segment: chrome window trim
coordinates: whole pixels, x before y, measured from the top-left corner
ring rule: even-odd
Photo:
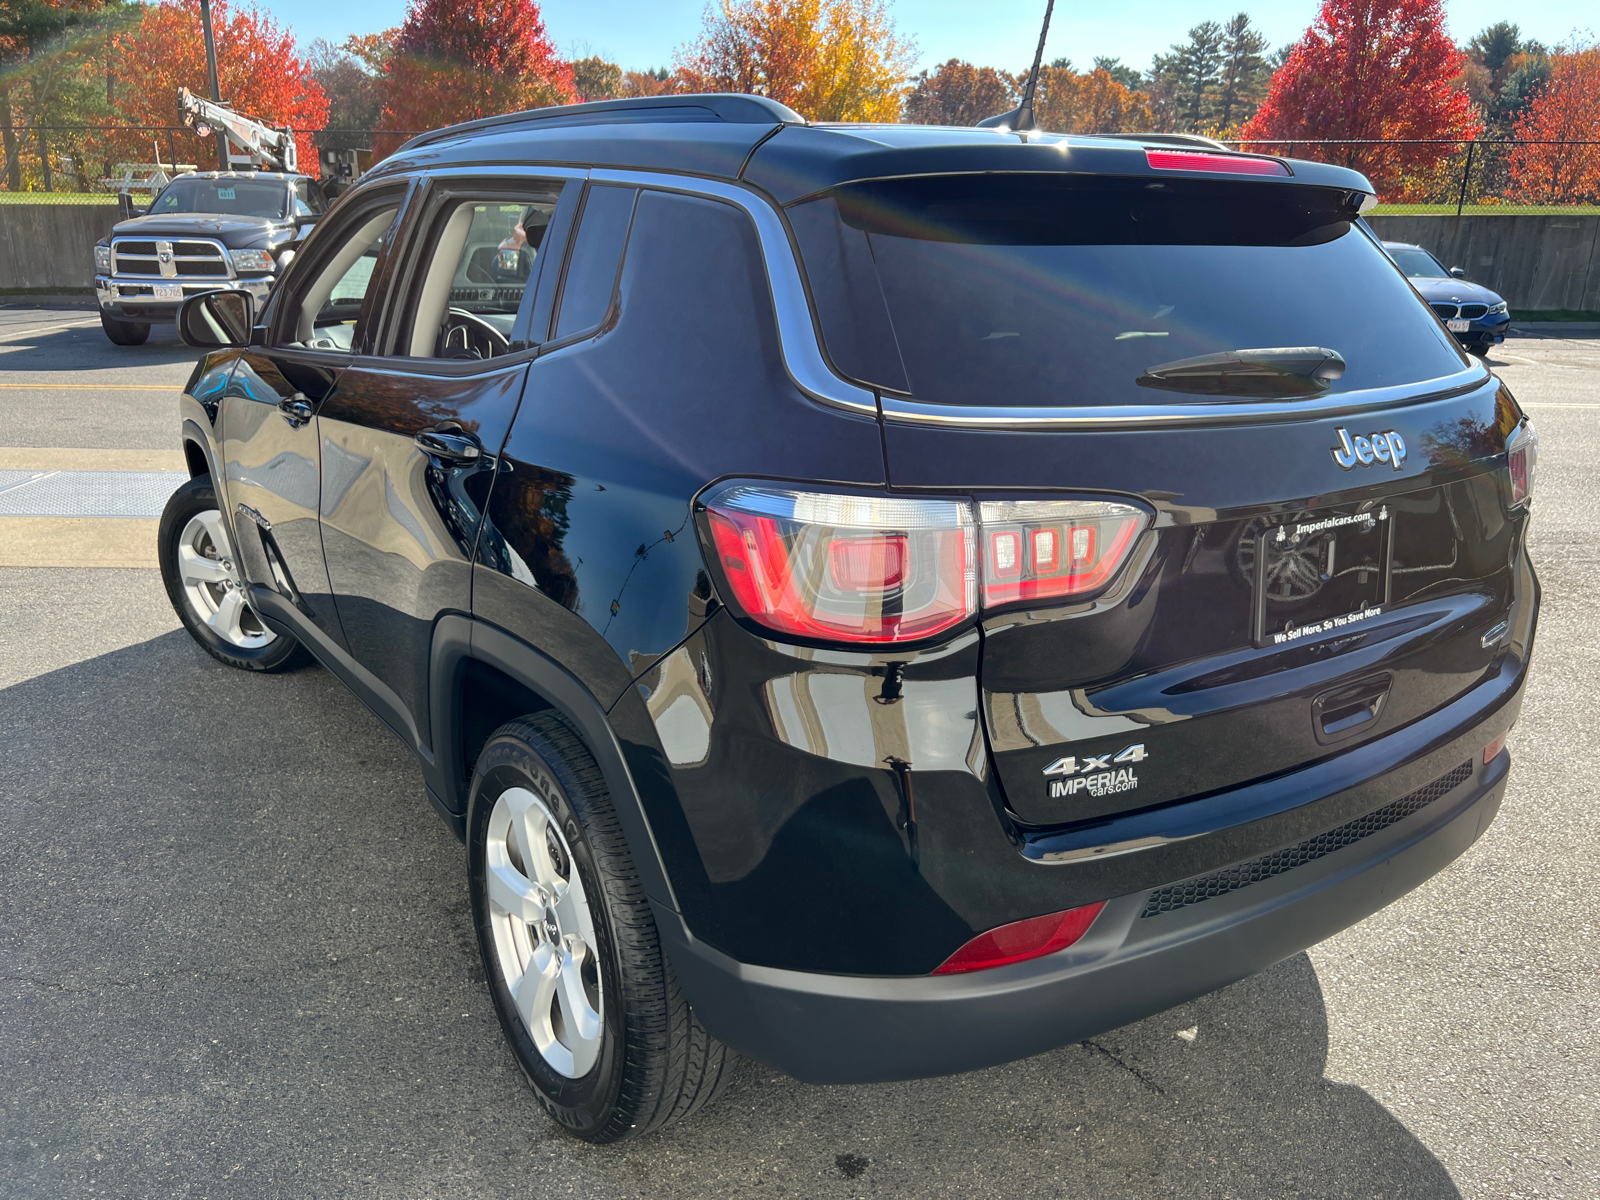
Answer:
[[[933,404],[885,395],[881,401],[885,421],[976,429],[1104,429],[1212,426],[1248,423],[1263,424],[1332,418],[1420,403],[1470,391],[1493,380],[1488,369],[1480,366],[1422,383],[1354,391],[1295,401],[1230,402],[1160,405],[1120,405],[1068,407],[968,406]]]
[[[875,392],[839,378],[824,359],[806,291],[784,224],[774,207],[752,190],[742,186],[693,177],[651,172],[594,168],[588,173],[591,183],[618,183],[721,201],[743,210],[755,224],[777,320],[781,355],[790,378],[801,391],[816,402],[853,413],[877,417],[879,410]]]
[[[938,405],[876,392],[841,378],[826,361],[796,256],[783,221],[771,203],[750,187],[663,172],[594,168],[586,172],[591,182],[613,182],[719,200],[744,210],[755,223],[766,266],[786,370],[802,392],[824,405],[901,424],[996,430],[1168,428],[1278,423],[1331,418],[1415,404],[1469,391],[1494,380],[1487,368],[1475,363],[1454,374],[1419,383],[1332,394],[1311,400],[1183,403],[1166,405],[1051,406],[1046,407]],[[521,169],[544,170],[533,163]]]

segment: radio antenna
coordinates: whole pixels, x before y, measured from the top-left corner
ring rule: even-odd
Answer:
[[[1016,109],[978,121],[978,127],[989,128],[1000,128],[1008,131],[1027,132],[1037,129],[1034,105],[1034,97],[1053,8],[1054,0],[1047,0],[1047,6],[1033,64],[1025,82],[1021,102]]]

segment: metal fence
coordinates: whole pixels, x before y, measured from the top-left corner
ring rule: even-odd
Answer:
[[[181,125],[140,126],[104,125],[36,125],[23,130],[0,130],[5,142],[0,147],[0,203],[117,204],[116,193],[126,190],[145,195],[182,171],[218,169],[217,135],[201,136]],[[370,147],[378,135],[369,130],[331,129],[297,131],[318,154],[326,150]],[[318,162],[306,154],[306,141],[301,139],[300,171],[318,175]],[[381,136],[394,143],[425,131],[385,131]]]
[[[1600,213],[1600,140],[1579,141],[1367,139],[1285,140],[1227,142],[1249,151],[1336,163],[1362,171],[1375,183],[1380,196],[1379,214],[1481,214]],[[53,125],[8,131],[0,165],[0,202],[115,204],[116,191],[149,186],[183,170],[215,168],[217,161],[215,136],[201,137],[183,126]],[[317,151],[371,146],[378,135],[365,130],[324,129],[303,132]],[[381,134],[391,146],[414,131]],[[316,173],[305,153],[302,141],[302,169]]]
[[[1600,214],[1600,140],[1543,141],[1520,139],[1438,140],[1408,139],[1356,139],[1286,140],[1264,141],[1230,140],[1227,144],[1249,151],[1332,163],[1362,171],[1376,185],[1380,200],[1379,213],[1397,215],[1560,214],[1584,211]]]

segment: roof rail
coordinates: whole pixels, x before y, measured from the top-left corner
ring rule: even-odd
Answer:
[[[1099,133],[1082,135],[1091,137],[1133,141],[1149,144],[1183,147],[1195,147],[1228,152],[1234,152],[1231,148],[1218,141],[1202,135],[1181,133],[1131,133]]]
[[[527,110],[455,124],[417,136],[400,147],[399,152],[490,129],[553,122],[560,125],[598,125],[643,120],[670,120],[676,108],[687,121],[717,120],[736,124],[808,124],[804,117],[771,98],[742,94],[666,94],[654,96],[600,101]]]

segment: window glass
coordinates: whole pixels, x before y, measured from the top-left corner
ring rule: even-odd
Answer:
[[[325,205],[320,189],[311,180],[300,180],[294,184],[293,216],[318,215],[324,211]]]
[[[609,309],[636,196],[636,189],[600,186],[589,189],[562,288],[556,334],[557,339],[595,328],[601,323]]]
[[[1460,352],[1383,252],[1358,229],[1342,194],[1308,187],[1232,182],[1041,174],[935,176],[848,185],[790,212],[826,341],[837,367],[865,382],[912,393],[920,401],[957,405],[1047,406],[1136,405],[1191,402],[1198,393],[1246,397],[1271,387],[1348,391],[1416,383],[1455,374],[1465,367]],[[1346,369],[1330,383],[1296,377],[1292,365],[1265,381],[1239,366],[1211,368],[1205,378],[1183,376],[1191,358],[1284,347],[1326,347],[1343,357]]]
[[[321,269],[299,297],[289,344],[312,349],[350,351],[354,348],[356,328],[384,243],[390,235],[398,205],[382,207],[360,220],[331,259],[325,260]]]
[[[554,190],[500,198],[458,201],[438,216],[428,267],[419,290],[411,328],[409,355],[419,357],[486,359],[507,353],[511,347],[510,338],[527,290],[537,277],[537,258],[560,194]]]
[[[1451,278],[1447,270],[1427,251],[1413,248],[1390,248],[1389,253],[1403,272],[1410,278]]]
[[[255,216],[280,219],[285,216],[290,191],[282,180],[261,180],[248,177],[216,178],[181,177],[170,184],[156,199],[149,210],[152,215],[188,213]]]

